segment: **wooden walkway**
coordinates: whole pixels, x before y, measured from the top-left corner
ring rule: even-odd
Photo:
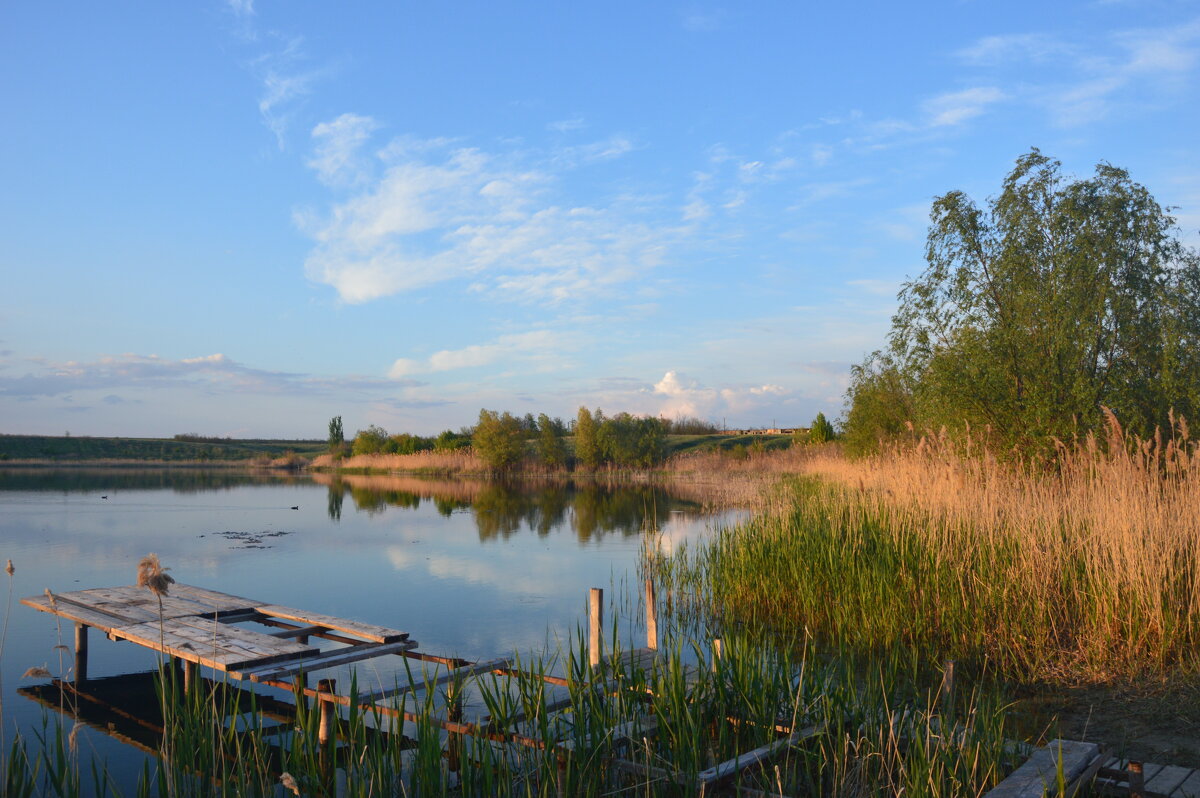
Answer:
[[[1195,769],[1133,761],[1116,757],[1095,743],[1064,740],[1056,740],[1032,751],[1029,759],[1000,784],[986,794],[985,798],[1040,798],[1044,795],[1074,795],[1085,794],[1145,798],[1200,798],[1200,771]]]
[[[422,652],[407,632],[277,605],[178,583],[170,586],[169,595],[157,596],[146,588],[130,586],[91,589],[23,598],[23,605],[75,622],[74,691],[87,684],[88,630],[95,627],[113,640],[127,640],[183,662],[184,687],[199,682],[199,665],[236,680],[246,680],[314,699],[320,707],[322,743],[334,735],[339,723],[337,707],[353,705],[412,723],[430,724],[448,734],[465,736],[478,745],[530,747],[557,751],[560,763],[573,752],[567,735],[546,737],[544,721],[573,705],[573,689],[613,694],[629,688],[617,674],[651,670],[658,661],[654,585],[646,580],[647,646],[601,660],[602,591],[592,588],[589,609],[589,676],[585,685],[547,674],[518,671],[507,657],[476,662]],[[787,721],[778,721],[776,742],[738,755],[697,774],[684,774],[616,758],[613,767],[689,786],[699,795],[823,732],[817,727],[792,729]],[[423,662],[411,682],[349,695],[337,693],[335,681],[322,679],[314,689],[305,678],[310,673],[392,654]],[[493,674],[511,695],[537,695],[534,703],[493,718],[481,701],[470,700],[471,683],[487,674]],[[607,731],[604,738],[635,744],[658,733],[653,716]],[[438,713],[431,716],[428,703],[406,701],[408,697],[440,695]],[[309,643],[315,637],[338,643],[338,647],[321,649]],[[253,622],[274,631],[259,631],[234,624]]]

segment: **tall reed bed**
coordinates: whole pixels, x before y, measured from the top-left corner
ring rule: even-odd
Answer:
[[[1200,665],[1200,457],[1181,422],[1171,436],[1142,441],[1125,436],[1112,419],[1106,437],[1060,446],[1057,459],[1038,464],[1013,464],[970,442],[954,444],[943,437],[927,437],[865,460],[848,460],[833,452],[803,461],[804,477],[794,478],[773,494],[772,511],[719,536],[709,547],[684,552],[659,566],[675,584],[677,598],[724,620],[787,630],[806,629],[817,638],[857,650],[910,649],[935,662],[947,656],[987,664],[1008,678],[1081,682],[1149,674],[1194,673]]]

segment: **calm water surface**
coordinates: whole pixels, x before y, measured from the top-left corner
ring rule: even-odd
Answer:
[[[57,677],[71,668],[71,653],[55,646],[72,643],[72,626],[16,603],[23,596],[134,583],[137,561],[148,552],[156,552],[178,581],[260,600],[407,630],[425,652],[479,659],[549,649],[586,621],[586,591],[593,586],[635,595],[636,565],[648,529],[656,530],[652,545],[668,549],[745,517],[741,511],[702,512],[702,496],[682,497],[654,487],[530,486],[383,476],[283,477],[196,470],[0,470],[0,563],[10,557],[16,567],[2,657],[4,730],[41,728],[42,707],[16,690],[44,680],[20,678],[29,666],[44,665]],[[88,676],[96,678],[154,667],[156,655],[133,644],[111,642],[93,631]],[[399,657],[360,667],[359,680],[392,684]],[[87,745],[107,758],[121,757],[124,747],[93,733]],[[635,636],[640,607],[622,608],[622,625]]]

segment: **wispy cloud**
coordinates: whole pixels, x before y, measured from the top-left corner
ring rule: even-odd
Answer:
[[[379,126],[375,119],[346,112],[332,121],[318,124],[313,130],[314,156],[307,162],[323,183],[334,186],[358,183],[365,175],[366,165],[360,155],[362,146]]]
[[[1076,48],[1056,37],[1038,33],[1025,33],[987,36],[956,52],[956,56],[965,63],[976,66],[995,66],[1005,64],[1012,61],[1039,62],[1055,57],[1074,54]]]
[[[1073,41],[1036,33],[991,36],[982,38],[955,54],[962,63],[996,72],[1012,66],[1022,71],[1011,92],[1018,98],[1045,109],[1055,123],[1067,127],[1090,123],[1111,115],[1121,105],[1146,102],[1148,97],[1177,89],[1192,78],[1200,59],[1200,18],[1178,26],[1115,31],[1098,39]],[[1045,71],[1030,78],[1030,65]]]
[[[163,389],[183,386],[208,392],[239,393],[285,393],[384,392],[423,385],[418,381],[349,376],[333,379],[298,373],[258,369],[241,364],[220,353],[192,358],[174,359],[128,353],[118,356],[107,356],[92,362],[69,361],[60,363],[38,360],[29,361],[33,368],[20,376],[0,376],[0,396],[29,400],[41,397],[62,396],[83,392],[138,388]],[[110,404],[122,400],[120,396],[110,393],[100,400]]]
[[[493,154],[443,140],[423,141],[399,138],[379,153],[379,175],[325,214],[297,213],[296,222],[317,244],[305,262],[309,279],[334,286],[343,302],[360,303],[450,280],[465,280],[473,288],[507,299],[553,301],[585,297],[645,273],[663,261],[674,231],[652,222],[646,209],[623,197],[602,205],[573,205],[556,203],[556,182],[573,164],[557,151],[539,159],[515,151]],[[591,153],[595,157],[612,157],[627,149],[627,143],[616,139]],[[355,136],[375,123],[367,117],[354,117]],[[311,163],[319,176],[324,175],[325,161],[319,152]]]
[[[485,366],[501,361],[520,361],[541,360],[564,345],[562,337],[548,330],[539,330],[524,333],[501,336],[491,343],[474,345],[455,350],[440,350],[424,360],[401,358],[395,361],[389,373],[392,378],[401,378],[419,374],[450,371]]]
[[[932,126],[937,127],[958,125],[983,113],[989,105],[1006,99],[1005,93],[994,87],[975,87],[968,89],[942,94],[923,102],[923,109],[928,116]]]

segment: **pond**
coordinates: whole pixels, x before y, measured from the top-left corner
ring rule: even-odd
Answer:
[[[706,510],[703,494],[685,495],[657,486],[612,486],[593,483],[509,484],[396,476],[266,475],[222,469],[0,469],[0,559],[14,562],[1,659],[4,735],[19,727],[28,737],[39,730],[48,710],[28,697],[28,687],[46,679],[21,678],[27,667],[44,665],[54,676],[67,675],[71,665],[72,625],[18,604],[21,597],[134,583],[139,558],[154,551],[178,582],[407,631],[423,651],[473,660],[552,650],[586,622],[587,588],[602,587],[608,596],[636,596],[637,564],[644,544],[667,550],[746,517],[742,510]],[[111,642],[93,632],[88,671],[92,679],[154,668],[157,655],[133,644]],[[107,735],[87,734],[86,747],[110,761],[139,758]],[[392,684],[399,657],[370,662],[360,679]],[[615,603],[619,624],[635,636],[642,611],[635,600]]]

